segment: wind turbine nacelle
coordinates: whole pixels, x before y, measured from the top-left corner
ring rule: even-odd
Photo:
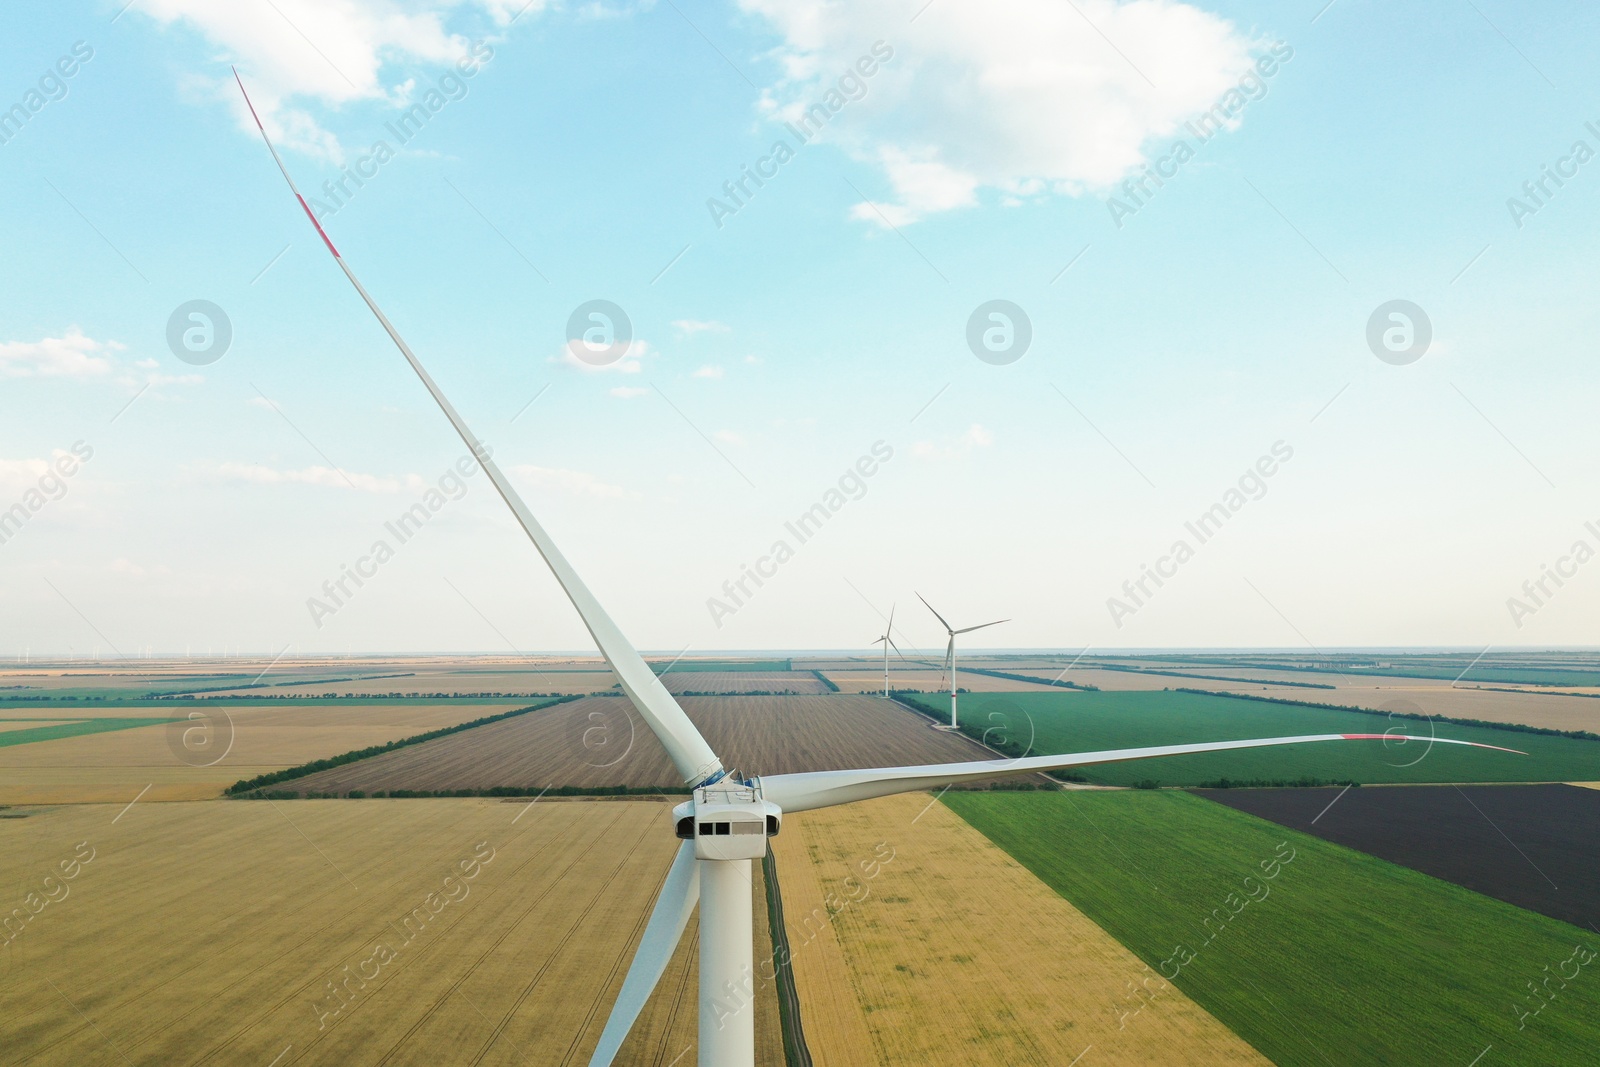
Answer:
[[[766,854],[769,838],[777,836],[781,827],[781,808],[762,799],[758,784],[738,782],[729,777],[711,785],[697,788],[692,801],[677,806],[674,811],[677,838],[694,842],[696,860],[762,859]]]

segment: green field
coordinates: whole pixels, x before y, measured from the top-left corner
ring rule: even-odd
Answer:
[[[110,717],[66,722],[25,729],[0,731],[0,747],[5,747],[95,733],[106,732],[167,723],[175,720],[169,717]],[[0,719],[0,721],[30,721],[17,719]]]
[[[1403,733],[1480,742],[1528,752],[1527,756],[1449,745],[1379,741],[1330,742],[1247,751],[1169,757],[1075,769],[1073,773],[1098,784],[1127,785],[1150,780],[1166,785],[1200,785],[1226,778],[1234,782],[1309,778],[1370,783],[1557,781],[1600,781],[1600,742],[1513,730],[1429,722],[1356,711],[1343,711],[1175,691],[1106,691],[1102,692],[971,693],[960,696],[962,730],[1012,755],[1032,737],[1032,753],[1043,754],[1318,733]],[[916,698],[948,715],[948,697],[928,694]]]
[[[1600,936],[1178,791],[1101,793],[1074,791],[1059,793],[946,792],[942,800],[1191,997],[1281,1067],[1359,1064],[1466,1066],[1492,1046],[1479,1066],[1592,1063],[1600,1040],[1600,961],[1565,965],[1577,945],[1600,951]],[[1570,982],[1550,981],[1553,997],[1537,1015],[1527,987],[1560,970],[1577,975]],[[1107,1011],[1117,1016],[1139,1004],[1122,990],[1106,990]],[[1275,855],[1293,857],[1274,868]],[[1123,1025],[1140,1025],[1135,1013]]]

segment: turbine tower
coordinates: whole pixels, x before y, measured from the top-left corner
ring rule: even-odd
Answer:
[[[918,592],[918,596],[946,629],[948,637],[946,660],[950,679],[951,729],[958,729],[956,668],[956,650],[955,637],[959,634],[963,634],[1011,620],[1000,620],[959,629],[952,629],[946,621]]]
[[[1402,736],[1325,734],[1131,749],[937,765],[797,773],[746,778],[727,768],[595,597],[496,464],[341,257],[300,194],[251,106],[252,114],[280,170],[335,261],[468,447],[567,595],[632,704],[661,743],[685,783],[693,787],[692,798],[674,808],[671,831],[681,840],[617,999],[590,1060],[590,1067],[609,1067],[668,964],[697,904],[700,914],[698,1067],[754,1067],[753,892],[749,864],[765,855],[784,814],[1007,775],[1158,756],[1324,741]],[[1413,738],[1491,748],[1469,742]]]
[[[891,638],[895,606],[892,604],[884,634],[871,643],[883,645],[883,665],[884,679],[883,698],[888,699],[890,695],[889,676],[889,663],[888,656],[889,650],[892,646],[897,655],[904,659],[903,654],[894,643]]]

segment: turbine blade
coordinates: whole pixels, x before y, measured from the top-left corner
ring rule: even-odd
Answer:
[[[891,639],[888,639],[890,647],[894,650],[898,657],[904,662],[910,663],[911,662]]]
[[[828,807],[892,794],[939,787],[1013,774],[1175,755],[1329,741],[1385,739],[1465,745],[1526,755],[1520,751],[1467,741],[1380,734],[1321,734],[1110,750],[1004,760],[874,769],[810,772],[765,776],[760,779],[763,798],[777,804],[786,813]]]
[[[590,1067],[609,1067],[649,998],[679,944],[689,918],[699,899],[699,871],[692,842],[682,842],[661,890],[639,945],[590,1063]]]
[[[954,631],[957,634],[962,634],[1010,621],[1009,619],[1004,619],[965,628]]]
[[[941,623],[948,632],[953,632],[951,628],[944,618],[923,598],[917,593],[918,598],[922,601]]]
[[[473,433],[336,250],[300,193],[261,123],[235,70],[236,79],[264,140],[293,193],[342,270],[473,454],[568,596],[623,689],[662,744],[686,782],[697,783],[721,774],[723,768],[715,753],[608,614],[520,498],[491,457],[488,448]]]

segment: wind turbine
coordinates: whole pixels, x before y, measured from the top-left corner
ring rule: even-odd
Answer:
[[[918,596],[946,629],[948,636],[946,659],[950,676],[951,729],[958,728],[955,636],[963,634],[1011,620],[1001,620],[959,629],[952,629],[946,621],[918,592]]]
[[[624,691],[693,792],[692,799],[673,808],[673,830],[680,843],[589,1067],[609,1067],[669,962],[697,903],[700,909],[698,1067],[754,1067],[753,893],[749,862],[764,857],[784,814],[1007,775],[1159,756],[1325,741],[1388,738],[1495,747],[1468,742],[1385,735],[1325,734],[1178,745],[936,765],[796,773],[746,778],[725,768],[719,758],[541,526],[489,454],[343,260],[303,199],[251,106],[251,112],[281,172],[334,259],[468,447],[569,598]]]
[[[889,678],[889,663],[888,656],[889,650],[892,646],[897,655],[904,659],[903,654],[894,643],[891,636],[893,625],[894,605],[892,605],[884,634],[871,643],[883,645],[883,660],[884,682],[883,698],[888,699],[890,695]]]

